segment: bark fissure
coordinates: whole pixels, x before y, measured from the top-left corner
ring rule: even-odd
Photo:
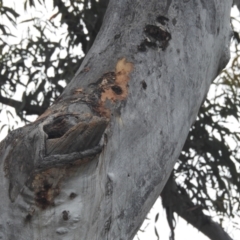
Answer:
[[[9,227],[2,219],[10,219],[14,224],[14,234],[11,234],[11,240],[40,239],[107,239],[132,239],[163,187],[183,146],[190,127],[196,116],[200,105],[212,80],[216,76],[220,65],[226,63],[229,38],[229,17],[230,3],[217,0],[211,1],[212,5],[203,0],[210,9],[202,14],[203,9],[202,5],[189,2],[149,0],[147,5],[144,1],[111,0],[103,24],[93,46],[75,76],[59,98],[37,121],[12,133],[0,145],[1,164],[7,175],[2,171],[0,179],[4,202],[0,206],[2,217],[0,232],[6,240]],[[146,47],[148,51],[139,51],[139,45],[145,39],[156,47]],[[213,10],[215,19],[210,18]],[[196,27],[197,21],[200,27]]]

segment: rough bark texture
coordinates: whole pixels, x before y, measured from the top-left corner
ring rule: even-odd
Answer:
[[[173,212],[177,213],[181,217],[212,240],[233,240],[223,229],[219,224],[215,222],[208,216],[203,213],[202,207],[193,203],[190,198],[185,189],[177,185],[172,175],[167,182],[161,194],[163,207],[166,209],[168,217],[168,221],[170,224],[172,232],[174,234],[173,226],[171,226],[171,222],[173,221]]]
[[[52,106],[35,122],[10,134],[0,145],[1,167],[0,179],[1,199],[0,209],[1,215],[0,235],[2,239],[21,240],[32,239],[45,240],[66,239],[70,240],[115,239],[132,239],[166,182],[175,162],[179,155],[191,125],[196,117],[199,107],[205,96],[211,82],[228,59],[228,51],[230,27],[229,22],[231,2],[219,0],[184,1],[172,0],[151,0],[147,1],[131,0],[111,0],[103,24],[94,44],[76,75],[56,103]]]

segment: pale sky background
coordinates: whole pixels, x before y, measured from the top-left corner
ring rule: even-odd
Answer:
[[[159,235],[161,240],[169,240],[170,230],[166,218],[165,212],[161,205],[161,201],[159,198],[148,215],[148,219],[144,222],[141,228],[144,232],[140,231],[134,240],[156,240],[157,238],[155,234],[154,227],[156,226]],[[49,19],[57,11],[52,9],[52,1],[46,1],[47,3],[46,9],[43,12],[46,14],[43,16],[42,11],[28,13],[24,12],[23,7],[23,0],[3,0],[4,5],[8,4],[7,5],[17,10],[17,12],[21,14],[17,22],[19,23],[27,19],[38,16],[44,19]],[[205,240],[209,239],[202,234],[197,230],[180,218],[176,217],[177,221],[177,225],[175,231],[175,240],[193,240]],[[1,121],[0,126],[5,123],[17,121],[20,122],[19,118],[15,114],[14,110],[12,108],[4,106],[4,110],[0,113],[0,117]],[[31,26],[31,22],[29,23],[23,23],[19,25],[17,29],[14,29],[14,34],[18,37],[14,39],[12,38],[7,39],[10,42],[18,42],[24,34],[28,26]],[[225,229],[233,238],[237,240],[240,235],[240,231],[232,228],[231,224],[228,225],[226,220]],[[13,99],[21,100],[23,89],[19,86],[15,95]],[[0,142],[7,134],[6,130],[8,129],[4,129],[0,134]],[[6,115],[6,110],[10,110],[13,114],[14,118]],[[156,224],[155,222],[155,216],[159,212],[160,216]],[[0,22],[4,20],[0,17]],[[22,124],[18,124],[18,127],[22,126]],[[54,36],[54,40],[56,40],[56,36]],[[34,121],[34,118],[30,119]]]

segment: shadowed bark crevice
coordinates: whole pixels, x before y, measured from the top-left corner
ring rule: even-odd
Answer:
[[[201,103],[218,71],[219,61],[229,47],[229,15],[231,3],[218,0],[213,1],[205,0],[196,3],[179,1],[166,1],[150,0],[147,4],[137,0],[112,0],[109,4],[103,23],[95,42],[84,59],[79,70],[56,102],[49,108],[33,123],[11,133],[0,145],[0,167],[6,171],[0,171],[1,193],[2,198],[0,206],[2,228],[0,232],[5,239],[17,240],[34,239],[48,239],[55,240],[60,238],[92,240],[121,239],[128,240],[133,239],[140,226],[165,184],[181,151],[191,126],[197,115]],[[154,47],[148,47],[142,52],[138,47],[147,35]],[[164,26],[159,25],[159,15],[170,21]],[[69,213],[69,220],[63,220],[63,213]],[[9,237],[6,233],[11,232],[14,224],[14,236]],[[62,131],[58,133],[59,126],[65,126]],[[72,193],[76,194],[74,199],[69,197]],[[207,12],[203,7],[203,2],[208,8]],[[26,217],[31,220],[25,225]],[[13,224],[6,223],[5,218]],[[80,118],[75,119],[76,113]],[[195,23],[199,23],[198,29]]]

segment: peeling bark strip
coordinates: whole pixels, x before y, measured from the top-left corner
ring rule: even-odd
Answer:
[[[114,104],[127,98],[128,94],[128,83],[130,79],[129,75],[133,69],[133,63],[127,62],[125,58],[121,58],[116,65],[115,72],[109,72],[104,74],[94,85],[94,90],[89,94],[85,93],[83,88],[74,89],[74,98],[77,94],[78,99],[70,100],[71,103],[83,102],[88,104],[92,108],[94,112],[98,113],[101,117],[94,116],[90,114],[85,114],[81,115],[75,114],[57,114],[52,120],[48,120],[47,123],[43,123],[43,130],[47,135],[45,141],[45,155],[46,155],[38,165],[36,169],[38,173],[34,175],[30,188],[34,190],[36,205],[41,208],[45,209],[50,206],[54,206],[54,198],[59,195],[61,182],[69,175],[68,164],[75,164],[70,169],[79,164],[87,163],[91,158],[91,153],[94,157],[94,148],[100,141],[109,121],[108,119],[111,117],[111,111],[114,110]],[[89,156],[81,156],[81,154],[77,154],[77,152],[83,153],[87,149],[92,149]],[[96,149],[96,155],[100,149]],[[15,201],[16,196],[12,197]]]
[[[108,77],[108,74],[104,74],[104,75],[100,84],[101,90],[101,96],[99,104],[99,111],[100,115],[103,115],[107,117],[110,117],[111,111],[112,110],[108,111],[107,108],[108,101],[109,99],[111,104],[117,101],[121,101],[126,99],[128,95],[128,83],[130,79],[130,77],[129,76],[133,69],[133,64],[129,62],[124,58],[122,58],[117,62],[115,71],[114,73],[110,73],[110,77]]]
[[[9,179],[9,197],[13,203],[20,193],[24,193],[24,188],[27,187],[35,193],[35,200],[38,206],[44,209],[49,206],[54,205],[54,198],[59,194],[61,181],[67,177],[71,176],[70,172],[75,168],[89,162],[93,159],[101,152],[102,148],[99,144],[104,132],[108,125],[109,120],[103,117],[99,117],[88,114],[83,115],[73,114],[57,114],[37,122],[31,124],[26,127],[28,135],[23,135],[23,129],[20,129],[16,132],[11,133],[8,137],[5,142],[8,147],[6,152],[3,158],[5,174]],[[18,134],[17,138],[14,134]]]
[[[48,137],[46,141],[46,155],[65,154],[76,152],[80,152],[94,147],[98,144],[108,124],[108,120],[104,118],[100,118],[95,116],[93,116],[89,122],[80,122],[68,130],[64,135],[59,138],[52,138]]]
[[[54,198],[59,195],[61,182],[68,176],[69,169],[87,163],[99,154],[102,148],[98,145],[109,123],[112,111],[115,111],[115,104],[126,99],[128,94],[128,83],[130,79],[129,75],[133,69],[133,64],[129,62],[123,57],[116,64],[115,72],[109,72],[104,74],[97,82],[89,93],[80,88],[74,90],[74,98],[77,94],[77,99],[69,99],[71,104],[81,103],[88,104],[92,111],[79,114],[66,112],[66,109],[57,105],[51,107],[43,117],[41,117],[34,123],[29,126],[30,137],[23,137],[23,139],[17,139],[13,141],[14,147],[5,158],[5,168],[9,177],[9,195],[12,202],[14,202],[21,191],[23,191],[25,185],[34,191],[36,204],[43,209],[54,205]],[[25,146],[25,154],[34,154],[35,148],[39,152],[38,159],[35,158],[35,162],[27,165],[21,157],[11,159],[20,150],[21,152]],[[40,146],[36,146],[31,149],[30,148],[36,139],[41,139]],[[40,122],[39,126],[35,130],[34,125]],[[62,102],[59,103],[64,106]]]
[[[115,80],[112,84],[107,78],[103,78],[102,83],[102,89],[103,91],[101,95],[101,102],[104,104],[107,100],[108,99],[114,102],[114,101],[121,100],[119,101],[126,99],[126,98],[128,94],[128,83],[130,79],[129,74],[132,72],[133,68],[133,64],[129,62],[124,58],[123,58],[118,61],[116,65],[116,69],[114,74],[113,80]]]
[[[102,28],[78,72],[59,98],[36,122],[12,132],[7,139],[0,144],[0,158],[1,162],[0,181],[1,198],[0,211],[0,235],[3,239],[20,240],[36,239],[43,240],[49,239],[54,240],[104,240],[109,239],[132,240],[142,222],[161,191],[180,153],[191,125],[195,119],[199,108],[211,82],[228,58],[230,1],[214,0],[188,1],[166,0],[149,0],[148,2],[136,0],[111,0],[105,18]],[[150,45],[158,46],[143,53],[135,48],[141,42],[144,35]],[[165,50],[158,52],[158,48]],[[121,125],[118,117],[121,116]]]
[[[130,79],[130,74],[133,70],[134,66],[133,63],[127,61],[126,58],[122,58],[117,61],[117,63],[115,67],[115,71],[105,73],[98,79],[96,83],[91,84],[88,86],[92,90],[81,88],[76,88],[73,92],[74,96],[71,100],[71,103],[82,102],[87,104],[92,110],[94,112],[102,117],[110,118],[113,111],[114,113],[117,104],[122,101],[126,99],[128,95],[128,83]]]

